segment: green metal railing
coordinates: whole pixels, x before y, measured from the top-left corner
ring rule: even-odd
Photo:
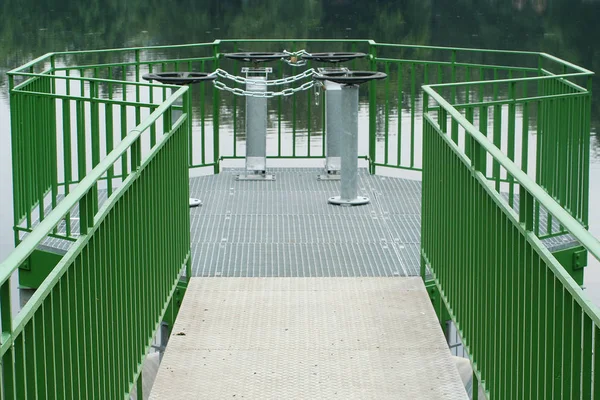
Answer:
[[[571,82],[567,78],[580,77],[580,73],[563,77],[545,76],[537,77],[434,85],[430,88],[445,99],[471,123],[476,124],[485,136],[524,172],[530,176],[579,221],[586,226],[588,221],[589,149],[591,91]],[[518,184],[496,160],[489,156],[485,161],[481,171],[494,185],[496,191],[505,194],[511,207],[518,208]],[[446,110],[434,104],[430,110],[438,112],[437,121],[467,155],[471,155],[471,143],[465,130],[456,120],[449,117]],[[534,230],[540,239],[564,234],[565,230],[544,208],[536,205]],[[591,76],[586,74],[587,87],[591,88]],[[517,113],[522,121],[516,120]]]
[[[361,132],[360,157],[367,159],[372,173],[383,167],[421,171],[422,113],[432,106],[420,86],[435,83],[435,89],[468,119],[478,125],[489,138],[579,220],[587,226],[589,159],[588,141],[590,113],[591,72],[545,53],[388,44],[365,40],[258,40],[218,40],[212,43],[140,48],[51,53],[10,72],[14,155],[19,167],[14,169],[16,241],[20,240],[20,231],[31,231],[33,223],[56,205],[56,197],[67,193],[71,185],[76,184],[81,170],[90,168],[125,136],[130,124],[137,124],[163,101],[176,88],[140,82],[143,73],[170,71],[212,71],[220,67],[238,74],[241,64],[223,57],[225,52],[298,50],[321,51],[361,51],[369,54],[369,59],[354,61],[350,68],[386,71],[389,77],[383,84],[362,88],[363,103],[368,102],[369,130]],[[188,164],[190,168],[211,168],[216,174],[225,160],[244,158],[244,100],[204,84],[190,86],[190,99],[187,112],[192,116],[193,129],[188,139]],[[269,100],[270,119],[268,157],[283,159],[321,159],[325,154],[324,101],[315,102],[315,93],[305,92]],[[486,176],[498,186],[502,184],[513,205],[515,183],[509,181],[497,162],[486,168]],[[536,231],[541,238],[565,233],[543,210],[537,210]],[[300,71],[279,61],[275,66],[275,77],[290,76]],[[452,135],[464,137],[457,124],[452,123]],[[567,171],[558,167],[554,160],[569,163]],[[26,119],[33,114],[41,115],[34,122]],[[87,151],[89,159],[77,155]]]
[[[79,183],[32,231],[0,266],[2,336],[0,345],[2,398],[126,398],[136,382],[141,393],[141,366],[153,338],[166,312],[181,276],[189,265],[190,253],[188,201],[189,193],[187,164],[180,154],[186,154],[189,125],[188,115],[175,108],[175,102],[183,101],[184,109],[188,101],[187,88],[180,88],[123,138]],[[17,316],[11,313],[11,275],[21,266],[43,241],[78,215],[78,234],[76,240]],[[122,181],[111,189],[101,188],[104,180],[122,161],[126,155],[129,161]],[[142,143],[159,130],[163,132],[145,152]],[[98,194],[104,190],[105,199]]]
[[[17,245],[25,232],[31,232],[36,223],[43,221],[49,211],[55,208],[61,198],[69,194],[73,187],[120,143],[132,128],[146,118],[163,103],[178,87],[84,77],[84,71],[79,71],[80,76],[60,75],[53,76],[28,73],[10,76],[11,90],[11,123],[12,127],[15,240]],[[131,169],[130,155],[125,154],[101,179],[109,196],[114,187],[126,179]],[[148,135],[143,138],[142,149],[147,152],[165,132],[166,122],[161,119],[160,123],[151,127]],[[77,237],[72,234],[71,222],[67,218],[65,232],[52,232],[55,237],[73,240]],[[131,100],[126,97],[129,90],[148,95]],[[26,80],[17,84],[17,77]]]
[[[187,212],[187,169],[206,168],[217,174],[226,160],[243,158],[244,108],[241,99],[201,83],[186,88],[142,82],[145,72],[226,70],[237,74],[241,64],[223,58],[223,53],[237,51],[363,51],[370,57],[352,63],[351,68],[387,71],[388,81],[361,88],[361,108],[368,111],[368,129],[361,129],[359,156],[368,161],[371,173],[386,168],[423,171],[422,251],[424,271],[433,272],[429,285],[442,320],[446,314],[457,326],[471,358],[478,383],[494,398],[584,397],[599,383],[600,357],[593,357],[592,349],[600,350],[599,314],[540,240],[568,233],[582,249],[573,253],[572,265],[585,265],[586,250],[598,257],[598,243],[587,234],[591,72],[544,53],[383,44],[367,40],[272,40],[218,40],[212,43],[109,50],[50,53],[10,72],[15,228],[16,251],[2,266],[2,383],[9,398],[25,390],[78,396],[80,386],[100,396],[102,385],[108,385],[112,397],[125,395],[136,381],[149,340],[161,320],[185,265],[189,262],[189,218]],[[310,92],[269,100],[269,159],[319,159],[325,156],[324,104]],[[18,316],[10,316],[10,276],[47,237],[71,241],[70,249]],[[274,77],[292,76],[300,71],[282,62],[274,65]],[[109,343],[113,348],[110,359],[103,357],[88,366],[87,360]],[[107,341],[106,324],[118,324],[116,340]],[[48,377],[40,374],[50,364],[56,369]],[[94,299],[89,295],[109,292],[111,296]],[[61,344],[55,349],[46,344],[58,338]],[[47,338],[46,342],[28,340],[34,336]],[[178,246],[167,245],[175,235]]]
[[[578,285],[542,243],[536,233],[537,209],[542,208],[596,258],[600,260],[600,243],[545,190],[537,184],[506,155],[479,129],[433,87],[424,87],[436,107],[424,116],[424,146],[422,224],[422,275],[432,274],[428,282],[440,320],[450,317],[455,324],[472,363],[475,381],[485,391],[488,398],[516,399],[546,398],[583,399],[600,398],[600,311],[587,299]],[[489,157],[506,172],[506,179],[515,184],[516,208],[494,183],[490,184],[486,173]],[[452,124],[457,124],[465,133],[464,143],[460,143],[453,134]],[[584,258],[585,251],[573,256]]]

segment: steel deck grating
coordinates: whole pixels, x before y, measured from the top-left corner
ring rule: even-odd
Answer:
[[[420,272],[420,181],[369,175],[365,169],[359,172],[359,194],[371,197],[371,204],[355,207],[341,207],[327,204],[328,197],[339,194],[339,181],[320,181],[316,179],[321,169],[274,169],[276,181],[235,181],[235,175],[241,171],[228,169],[217,175],[190,179],[190,196],[202,199],[204,206],[191,210],[192,258],[193,276],[210,277],[218,276],[255,277],[294,277],[417,276]]]
[[[364,170],[359,172],[359,193],[372,199],[369,205],[350,208],[329,205],[326,200],[330,196],[339,194],[339,181],[320,181],[315,178],[323,170],[310,168],[276,168],[269,171],[276,174],[276,180],[268,182],[252,181],[236,181],[235,176],[240,170],[226,169],[220,175],[190,178],[190,196],[202,199],[205,205],[191,210],[191,244],[193,259],[193,275],[198,276],[414,276],[420,273],[420,237],[421,181],[373,175]],[[555,251],[579,245],[570,234],[542,239],[548,249]],[[71,247],[72,241],[49,237],[40,244],[41,249],[63,253]],[[76,238],[79,233],[79,214],[76,206],[71,213],[71,232]],[[541,209],[540,224],[546,227],[548,219],[547,212]],[[106,191],[98,190],[99,206],[106,201]],[[64,220],[57,227],[57,232],[64,235],[66,231]],[[519,195],[515,193],[513,207],[518,214]],[[552,230],[557,231],[560,225],[553,219]],[[52,210],[47,198],[46,216]],[[39,219],[33,219],[33,227],[39,225]],[[61,201],[64,196],[58,194],[57,201]],[[508,193],[501,194],[508,201]]]

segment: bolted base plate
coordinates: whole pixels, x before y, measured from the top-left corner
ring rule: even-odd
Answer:
[[[238,175],[235,180],[242,181],[274,181],[275,179],[275,175],[273,174],[263,174],[257,173],[259,174],[252,174]]]
[[[340,171],[326,171],[326,173],[318,175],[317,178],[317,180],[340,180],[341,178],[341,176]]]
[[[357,198],[350,200],[345,200],[341,199],[341,196],[336,196],[328,198],[328,201],[330,204],[344,206],[353,206],[369,204],[370,200],[368,197],[358,196]]]
[[[189,198],[189,207],[197,207],[202,205],[202,201],[199,199],[193,198]]]

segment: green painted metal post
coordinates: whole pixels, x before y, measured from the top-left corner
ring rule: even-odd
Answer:
[[[213,149],[214,174],[218,174],[220,171],[220,159],[219,136],[220,135],[219,128],[219,105],[220,94],[218,89],[214,88],[213,91]],[[219,68],[220,46],[219,41],[213,45],[213,55],[214,59],[215,69]]]
[[[374,80],[369,83],[369,170],[370,174],[375,174],[376,166],[375,168],[376,158],[376,142],[377,129],[376,120],[377,106],[376,85]],[[376,46],[370,42],[369,47],[370,67],[371,71],[377,71],[377,51]]]

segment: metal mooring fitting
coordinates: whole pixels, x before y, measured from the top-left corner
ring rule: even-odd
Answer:
[[[370,200],[364,196],[358,196],[358,120],[359,98],[359,85],[372,80],[384,79],[388,76],[384,73],[371,71],[337,71],[319,73],[314,76],[316,80],[333,82],[340,85],[338,103],[330,106],[338,106],[339,113],[344,116],[338,119],[340,130],[339,142],[341,158],[341,187],[340,196],[334,196],[327,199],[330,204],[345,206],[351,206],[368,204]]]

